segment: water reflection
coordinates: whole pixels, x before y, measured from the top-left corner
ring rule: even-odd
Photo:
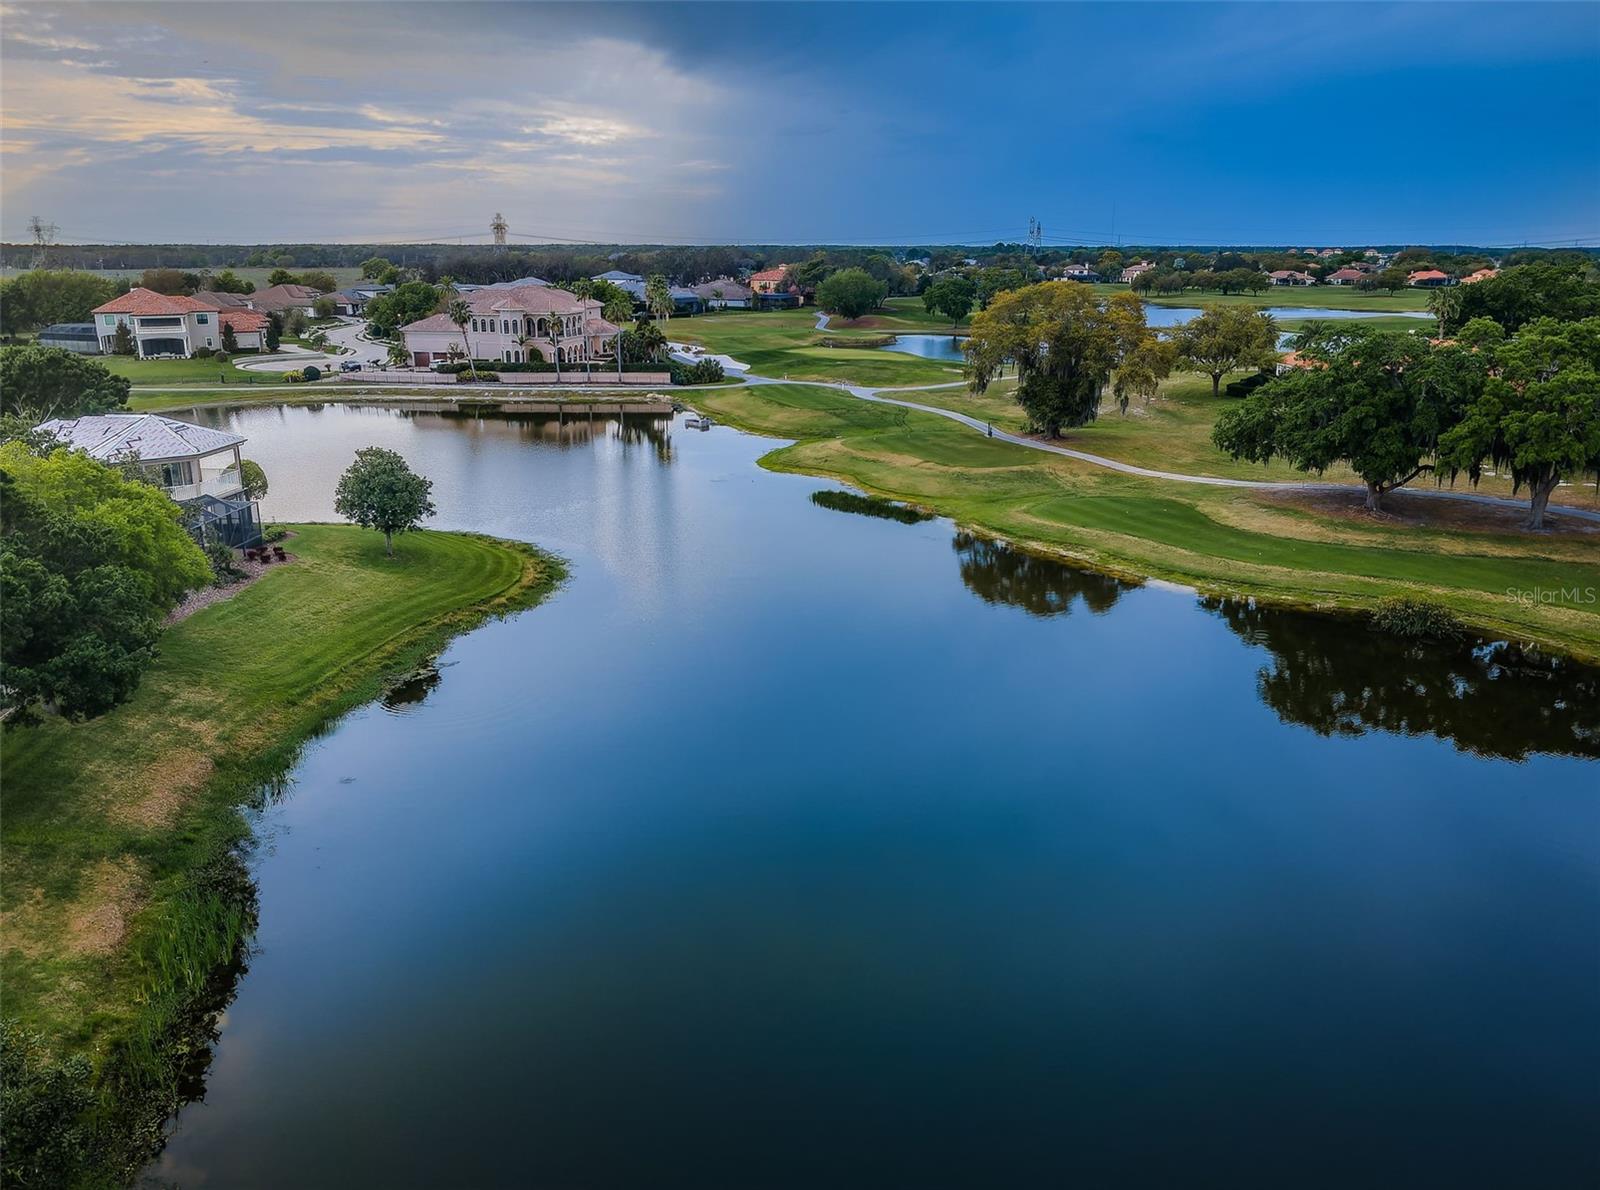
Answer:
[[[386,711],[403,715],[425,700],[428,695],[442,680],[436,663],[431,661],[395,684],[382,696],[381,704]]]
[[[1002,542],[959,531],[952,542],[959,559],[961,578],[968,588],[987,603],[1015,605],[1035,616],[1046,617],[1068,613],[1074,600],[1081,598],[1088,611],[1102,615],[1113,607],[1121,595],[1136,585],[1110,576],[1077,568],[1012,547]]]
[[[1534,753],[1600,758],[1600,671],[1503,641],[1476,646],[1406,641],[1324,617],[1264,608],[1244,599],[1207,599],[1200,601],[1243,638],[1270,651],[1272,658],[1256,678],[1259,697],[1285,721],[1303,725],[1324,736],[1360,736],[1373,729],[1405,735],[1432,734],[1476,755],[1521,760]]]

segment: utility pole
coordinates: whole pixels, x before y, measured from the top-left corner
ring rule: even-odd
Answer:
[[[59,231],[58,226],[52,222],[47,222],[38,215],[33,215],[29,222],[29,229],[33,244],[32,268],[41,269],[47,266],[50,250]]]

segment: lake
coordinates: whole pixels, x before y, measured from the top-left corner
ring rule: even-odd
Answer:
[[[1495,648],[1409,646],[1344,623],[1077,571],[929,521],[912,525],[813,505],[824,482],[757,469],[772,441],[658,419],[464,417],[336,406],[180,413],[243,434],[270,478],[269,519],[330,519],[335,480],[358,446],[392,446],[433,479],[438,525],[529,539],[570,559],[571,581],[545,605],[458,638],[427,673],[310,744],[282,795],[259,816],[257,946],[219,1027],[203,1098],[181,1111],[151,1181],[188,1187],[766,1187],[1594,1185],[1600,1056],[1600,686],[1595,672]]]

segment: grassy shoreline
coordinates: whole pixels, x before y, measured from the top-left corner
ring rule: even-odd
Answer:
[[[694,403],[723,422],[754,433],[792,440],[761,458],[768,469],[830,478],[883,497],[935,510],[978,532],[1123,577],[1170,580],[1206,594],[1252,597],[1311,610],[1361,611],[1386,595],[1410,595],[1442,604],[1479,633],[1539,644],[1590,663],[1600,661],[1600,607],[1576,601],[1549,603],[1516,598],[1513,591],[1600,589],[1593,535],[1528,535],[1493,526],[1389,522],[1243,489],[1215,488],[1133,477],[992,440],[935,415],[863,402],[836,391],[798,384],[700,394]]]
[[[534,606],[565,577],[562,562],[520,543],[461,533],[424,532],[400,538],[396,560],[385,559],[381,535],[342,525],[305,525],[288,544],[299,559],[167,631],[158,657],[131,702],[90,723],[7,730],[2,742],[7,788],[3,843],[7,1041],[30,1053],[26,1082],[43,1097],[31,1124],[60,1146],[59,1167],[37,1184],[114,1184],[128,1179],[159,1146],[160,1127],[208,1056],[213,1014],[224,1003],[254,924],[253,886],[239,856],[250,838],[245,809],[271,796],[306,744],[464,632],[490,618]],[[7,1172],[24,1158],[8,1121]]]

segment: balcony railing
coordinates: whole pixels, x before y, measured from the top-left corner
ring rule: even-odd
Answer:
[[[230,468],[225,471],[204,477],[197,483],[178,485],[165,489],[173,500],[180,502],[204,496],[226,498],[238,495],[243,491],[239,468]]]

